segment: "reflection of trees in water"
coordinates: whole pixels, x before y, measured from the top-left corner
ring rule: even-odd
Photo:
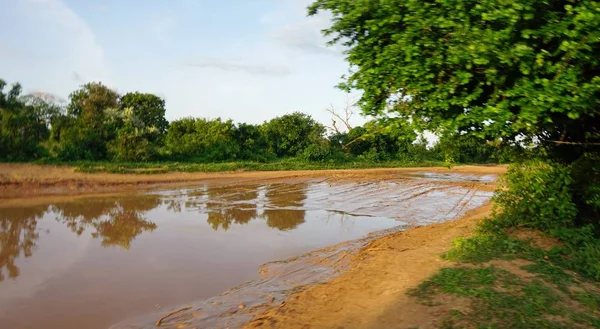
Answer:
[[[54,205],[53,210],[61,215],[56,219],[65,224],[76,234],[81,235],[86,229],[92,228],[96,231],[91,234],[95,238],[102,237],[102,245],[106,247],[111,246],[119,246],[125,249],[129,249],[132,240],[145,231],[153,231],[157,226],[152,222],[145,219],[144,216],[145,212],[149,211],[159,206],[161,203],[160,197],[156,195],[132,196],[131,197],[88,200],[79,200],[67,203]]]
[[[263,216],[266,220],[269,227],[275,228],[281,230],[290,230],[305,222],[306,211],[302,209],[306,195],[306,184],[298,184],[296,185],[272,185],[267,188],[266,196],[268,200],[269,208],[265,210]],[[290,208],[297,208],[295,209],[288,209]]]
[[[172,199],[168,200],[163,200],[163,204],[165,205],[167,210],[171,212],[180,213],[182,210],[182,206],[183,204],[184,203],[179,200],[175,199]]]
[[[207,221],[214,230],[228,230],[232,224],[245,224],[258,217],[257,204],[259,196],[257,186],[243,187],[210,187],[206,193],[208,200],[201,202],[206,208],[208,215]],[[295,185],[282,184],[267,187],[265,195],[269,208],[264,210],[263,217],[269,227],[281,230],[291,230],[304,222],[305,212],[302,207],[306,198],[306,184]],[[198,207],[198,202],[187,202],[186,207]]]
[[[233,188],[227,187],[217,187],[209,188],[207,192],[208,200],[205,204],[208,214],[207,222],[211,225],[214,230],[218,230],[220,228],[227,231],[233,223],[242,225],[246,224],[258,216],[255,201],[258,197],[258,193],[257,188],[253,186],[249,187],[245,187],[237,187]]]
[[[224,230],[228,230],[232,223],[243,225],[248,223],[251,220],[257,217],[257,212],[255,206],[251,204],[239,205],[247,208],[242,209],[235,206],[231,208],[222,208],[220,206],[214,206],[215,204],[207,203],[207,207],[209,209],[207,221],[215,231],[221,228]],[[213,208],[211,209],[211,204]]]
[[[129,249],[133,239],[145,231],[152,231],[156,229],[156,224],[143,218],[139,212],[128,210],[124,207],[110,213],[108,220],[103,220],[93,225],[96,231],[91,235],[96,238],[101,235],[102,239],[102,246],[106,247],[111,246],[119,246],[125,249]]]
[[[15,264],[15,260],[22,255],[26,258],[32,256],[32,249],[35,245],[35,241],[40,237],[36,231],[38,219],[44,215],[48,207],[46,206],[37,206],[39,207],[16,208],[0,208],[0,281],[5,280],[5,267],[9,278],[17,278],[20,272],[19,269]]]
[[[145,231],[153,231],[158,226],[144,218],[144,213],[155,208],[161,204],[160,196],[147,195],[124,198],[83,199],[65,203],[55,204],[49,208],[58,215],[57,221],[66,224],[76,235],[81,235],[86,229],[92,228],[96,231],[91,234],[95,238],[102,237],[102,246],[119,246],[128,250],[133,239]],[[31,256],[36,240],[40,237],[36,230],[38,221],[48,210],[48,205],[41,206],[12,208],[0,208],[0,282],[5,279],[5,267],[9,278],[16,278],[19,274],[19,269],[15,264],[16,259],[22,256],[26,258]]]
[[[304,223],[305,211],[301,210],[275,209],[277,210],[265,210],[264,215],[266,219],[268,226],[282,231],[295,229],[300,224]]]

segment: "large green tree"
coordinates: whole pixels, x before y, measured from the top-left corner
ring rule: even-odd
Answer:
[[[171,122],[166,137],[166,147],[174,157],[184,159],[189,159],[193,158],[197,160],[208,161],[212,161],[235,160],[239,152],[239,147],[234,138],[235,126],[231,120],[224,121],[219,118],[211,120],[196,118],[184,118]]]
[[[70,101],[67,107],[67,116],[59,119],[51,134],[54,138],[58,138],[55,149],[56,155],[63,160],[104,160],[108,158],[107,144],[116,137],[117,130],[122,123],[114,118],[115,110],[119,108],[119,94],[101,83],[92,82],[84,85],[68,97]]]
[[[600,0],[316,0],[309,8],[310,16],[326,10],[332,14],[332,25],[324,32],[333,38],[331,42],[346,45],[346,58],[352,67],[341,88],[358,89],[363,92],[360,104],[366,113],[377,115],[395,114],[421,128],[461,136],[468,134],[506,142],[524,140],[531,141],[542,147],[549,158],[569,166],[556,171],[569,177],[546,175],[559,183],[553,185],[547,184],[535,174],[511,173],[514,180],[509,186],[514,200],[502,203],[505,210],[520,204],[519,213],[525,217],[543,208],[553,209],[575,205],[578,213],[572,218],[561,218],[562,222],[595,225],[600,236],[600,49]],[[535,205],[523,196],[527,188],[536,191],[544,201]],[[557,205],[553,194],[560,190],[566,197]],[[544,171],[545,166],[538,166],[536,170]],[[528,187],[519,191],[519,185]]]
[[[312,144],[320,144],[324,139],[325,127],[321,124],[315,121],[311,116],[298,112],[277,117],[263,124],[261,130],[270,151],[280,157],[295,156]]]
[[[351,65],[351,72],[342,84],[342,88],[354,88],[364,91],[360,103],[367,114],[382,114],[390,111],[410,119],[416,125],[435,130],[466,131],[483,136],[501,137],[505,140],[524,135],[544,143],[562,147],[552,147],[560,158],[570,161],[580,156],[591,143],[600,141],[600,2],[591,0],[533,0],[513,1],[479,0],[317,0],[309,8],[309,14],[314,15],[321,11],[329,11],[333,15],[331,27],[324,31],[334,42],[347,46],[347,60]]]
[[[38,117],[34,107],[26,105],[21,99],[22,88],[20,84],[16,83],[4,94],[4,90],[6,83],[0,79],[0,160],[20,161],[38,158],[45,154],[45,150],[40,144],[47,133],[47,127]]]
[[[70,102],[67,108],[68,114],[82,120],[82,122],[90,128],[97,128],[101,126],[105,120],[105,110],[119,107],[119,95],[117,92],[98,82],[92,82],[83,85],[80,89],[74,92],[69,96]]]
[[[156,95],[145,93],[133,92],[135,93],[127,93],[121,97],[120,102],[121,109],[131,108],[133,111],[133,115],[138,118],[148,127],[156,127],[160,135],[166,133],[169,124],[165,117],[165,101]]]

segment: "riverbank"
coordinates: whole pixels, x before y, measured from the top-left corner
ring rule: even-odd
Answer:
[[[365,246],[350,262],[349,269],[333,279],[295,294],[279,305],[256,315],[244,328],[299,328],[418,328],[423,329],[446,328],[600,328],[600,283],[588,275],[574,271],[568,263],[572,256],[564,248],[564,242],[535,230],[517,227],[497,230],[482,229],[482,222],[493,213],[492,205],[488,204],[469,212],[459,220],[416,228],[382,237]],[[597,264],[593,259],[589,264]]]
[[[358,178],[382,180],[393,178],[402,173],[421,172],[452,173],[460,173],[480,175],[497,174],[503,174],[506,170],[507,166],[458,166],[450,169],[443,167],[376,168],[372,169],[305,170],[293,171],[247,171],[225,172],[176,172],[145,174],[91,173],[78,171],[77,167],[27,164],[0,164],[0,198],[11,198],[54,195],[69,195],[107,193],[135,191],[165,186],[172,186],[190,184],[201,182],[210,182],[222,184],[229,183],[239,183],[257,181],[317,177],[332,178],[343,178],[354,179]]]
[[[440,258],[441,254],[452,248],[452,241],[457,238],[470,235],[480,221],[491,213],[492,206],[488,204],[469,212],[461,219],[440,224],[435,224],[416,228],[383,237],[372,242],[365,247],[354,257],[348,270],[339,276],[323,284],[313,286],[293,296],[281,305],[256,316],[245,328],[423,328],[440,328],[440,315],[448,309],[438,308],[433,310],[412,300],[406,293],[410,289],[451,263]]]

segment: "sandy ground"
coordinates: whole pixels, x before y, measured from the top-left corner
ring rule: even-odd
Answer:
[[[506,170],[506,166],[460,166],[450,169],[441,167],[380,169],[292,171],[262,171],[250,172],[194,173],[136,174],[85,173],[77,172],[73,167],[24,164],[0,164],[0,198],[30,197],[44,195],[68,195],[81,194],[110,193],[185,184],[203,182],[226,183],[240,183],[256,181],[275,180],[298,178],[315,178],[319,177],[328,178],[369,179],[383,180],[394,177],[401,173],[417,172],[421,171],[432,172],[481,174],[503,174]]]
[[[461,308],[455,303],[441,307],[430,307],[419,304],[406,295],[407,290],[416,286],[448,263],[440,258],[440,254],[450,249],[455,238],[470,235],[479,221],[491,213],[492,206],[488,204],[468,213],[460,220],[417,228],[383,237],[370,243],[354,258],[348,271],[324,284],[313,286],[295,295],[281,305],[256,316],[245,328],[284,328],[288,329],[301,328],[367,328],[371,329],[388,328],[439,328],[444,317],[452,309]]]

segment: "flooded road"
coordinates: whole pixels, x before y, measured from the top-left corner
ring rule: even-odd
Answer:
[[[3,328],[106,328],[126,319],[150,313],[168,313],[172,306],[200,300],[217,295],[236,285],[259,278],[259,268],[266,263],[298,256],[312,250],[363,237],[372,232],[410,225],[423,225],[450,220],[488,201],[492,193],[480,191],[467,184],[452,184],[460,181],[477,182],[478,176],[445,176],[423,174],[406,175],[387,181],[304,180],[254,183],[247,185],[203,185],[184,189],[155,191],[144,194],[89,198],[20,207],[0,207],[0,322]],[[479,180],[484,182],[490,179],[487,175]]]

